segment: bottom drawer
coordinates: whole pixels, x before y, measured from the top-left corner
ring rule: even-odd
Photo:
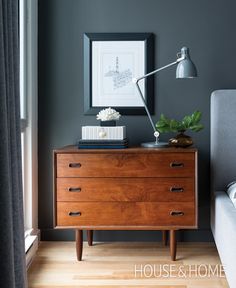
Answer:
[[[72,227],[89,226],[165,226],[196,226],[194,203],[179,202],[173,203],[161,202],[163,203],[149,202],[88,202],[76,202],[72,203],[68,202],[57,202],[57,226],[68,226]]]

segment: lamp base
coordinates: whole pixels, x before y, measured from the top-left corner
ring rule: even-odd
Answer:
[[[165,142],[148,142],[146,143],[141,143],[141,146],[147,148],[158,148],[165,147],[169,147],[169,143]]]

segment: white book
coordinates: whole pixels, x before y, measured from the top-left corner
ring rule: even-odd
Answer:
[[[82,139],[85,140],[122,140],[126,138],[126,126],[110,126],[112,127],[104,126],[82,126]]]

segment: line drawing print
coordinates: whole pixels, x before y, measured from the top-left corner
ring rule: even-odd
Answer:
[[[120,57],[116,56],[116,62],[115,69],[112,69],[109,65],[109,68],[108,72],[103,76],[108,77],[112,77],[113,81],[113,86],[114,90],[127,86],[132,80],[132,72],[130,69],[126,69],[126,70],[120,72],[119,69],[119,58]]]

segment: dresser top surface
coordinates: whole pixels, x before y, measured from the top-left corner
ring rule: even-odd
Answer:
[[[77,146],[73,145],[69,145],[58,149],[54,149],[54,153],[87,153],[91,154],[96,153],[94,154],[107,153],[113,153],[111,154],[118,153],[125,153],[123,154],[130,153],[180,153],[193,153],[197,152],[197,148],[176,148],[172,147],[158,148],[151,148],[135,147],[131,147],[123,149],[79,149]]]

